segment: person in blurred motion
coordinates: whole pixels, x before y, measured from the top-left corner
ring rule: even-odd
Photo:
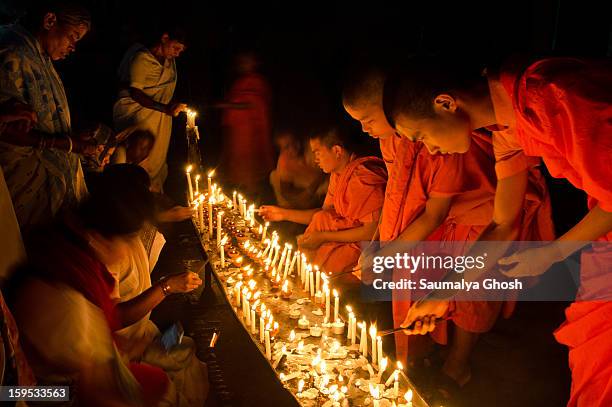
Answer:
[[[124,141],[119,143],[116,148],[114,153],[111,157],[111,163],[114,164],[129,163],[139,165],[148,157],[155,143],[155,135],[149,130],[136,128],[128,132]]]
[[[359,157],[352,151],[349,138],[345,131],[339,127],[326,125],[314,132],[310,139],[310,145],[317,163],[324,172],[331,174],[328,190],[322,208],[302,210],[287,209],[276,206],[262,206],[260,213],[264,219],[272,221],[284,220],[309,225],[305,233],[298,237],[298,245],[314,263],[319,265],[324,272],[335,274],[349,274],[359,258],[361,252],[358,242],[371,240],[376,231],[384,198],[384,192],[387,180],[387,174],[383,161],[375,157]],[[357,279],[350,275],[347,280],[357,283]]]
[[[167,167],[166,160],[172,128],[172,118],[186,109],[186,105],[173,100],[177,79],[176,60],[186,48],[186,32],[178,27],[161,27],[146,44],[135,43],[125,54],[119,68],[120,91],[113,110],[114,130],[121,131],[136,125],[141,129],[151,131],[156,138],[148,157],[141,163],[151,177],[154,190],[161,191],[167,175]]]
[[[95,142],[72,134],[70,112],[63,85],[53,65],[55,61],[64,59],[75,50],[76,43],[82,39],[90,29],[91,21],[89,13],[81,7],[57,2],[45,2],[44,5],[34,3],[21,23],[0,27],[0,102],[15,101],[26,104],[36,115],[27,127],[15,122],[5,127],[0,140],[0,161],[13,202],[16,215],[22,230],[48,221],[63,207],[73,206],[87,193],[79,159],[75,152],[93,156],[97,150]]]
[[[256,194],[258,187],[268,176],[270,172],[274,167],[274,151],[271,137],[270,114],[271,94],[269,86],[266,80],[258,71],[259,61],[256,55],[250,52],[245,52],[236,56],[234,63],[236,77],[224,102],[215,106],[223,109],[224,147],[222,156],[223,161],[223,173],[229,183],[238,186],[246,193],[251,196]]]
[[[277,132],[275,138],[279,153],[276,169],[270,173],[270,184],[272,185],[278,206],[291,209],[309,209],[318,207],[322,205],[328,186],[327,178],[315,162],[313,154],[309,147],[305,148],[304,140],[300,139],[294,131],[282,129]]]

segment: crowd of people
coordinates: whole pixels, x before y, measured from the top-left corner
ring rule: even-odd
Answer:
[[[373,258],[394,255],[399,241],[404,252],[424,241],[451,242],[460,252],[476,251],[480,242],[499,241],[487,260],[507,277],[539,277],[553,265],[581,249],[581,279],[577,300],[566,311],[567,320],[553,335],[569,348],[572,383],[569,406],[612,406],[612,306],[600,292],[612,268],[612,249],[604,244],[586,248],[588,242],[612,240],[612,175],[606,161],[612,154],[612,68],[609,61],[562,58],[511,60],[500,66],[475,67],[464,61],[436,56],[414,56],[389,68],[370,61],[347,73],[341,101],[347,116],[360,123],[363,132],[379,141],[380,150],[363,155],[355,145],[355,136],[338,120],[315,120],[306,128],[274,126],[270,115],[271,88],[258,70],[259,58],[248,51],[235,58],[236,79],[224,101],[211,106],[223,110],[223,165],[228,182],[256,195],[261,179],[267,180],[276,202],[259,208],[262,219],[303,225],[296,243],[311,260],[348,288],[371,284]],[[70,385],[72,397],[84,405],[158,405],[203,406],[208,393],[206,365],[195,356],[196,344],[188,338],[169,350],[162,345],[158,328],[150,319],[151,312],[167,295],[190,292],[203,284],[196,273],[187,272],[152,281],[150,275],[165,242],[156,225],[189,219],[192,209],[169,203],[163,192],[168,173],[166,161],[174,118],[187,108],[173,97],[177,81],[176,59],[188,46],[185,30],[166,26],[142,43],[132,45],[118,66],[119,86],[111,127],[101,125],[79,133],[72,129],[69,102],[53,62],[66,58],[91,28],[91,15],[82,7],[60,3],[33,8],[17,23],[0,28],[0,212],[3,331],[2,338],[7,354],[2,385]],[[471,380],[470,357],[480,335],[491,330],[499,316],[511,316],[515,302],[461,300],[459,292],[433,291],[426,302],[394,297],[387,316],[398,330],[395,335],[396,358],[407,363],[423,334],[448,347],[439,372],[440,398],[447,400]],[[553,177],[563,178],[589,195],[589,213],[564,235],[555,236],[549,192],[541,169],[543,163]],[[544,245],[509,255],[507,241],[542,241]],[[394,278],[410,277],[405,270],[394,270]],[[451,272],[445,279],[465,278]],[[144,241],[153,231],[153,242]]]

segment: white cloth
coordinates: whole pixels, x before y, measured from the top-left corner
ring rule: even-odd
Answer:
[[[132,99],[127,89],[122,89],[119,94],[119,98],[114,106],[113,113],[114,124],[117,131],[121,131],[132,126],[150,130],[155,136],[156,141],[148,157],[140,165],[145,168],[151,177],[153,186],[160,189],[167,175],[166,158],[171,134],[172,122],[172,117],[158,111],[145,108]],[[155,58],[147,48],[140,44],[136,44],[127,51],[120,65],[119,72],[119,79],[123,86],[139,89],[155,101],[167,105],[172,99],[177,79],[177,73],[174,59],[166,59],[163,65]]]

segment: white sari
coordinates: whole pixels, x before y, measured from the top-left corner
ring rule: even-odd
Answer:
[[[140,164],[148,172],[151,177],[154,188],[161,189],[167,175],[166,158],[171,134],[172,122],[172,117],[164,113],[143,107],[131,98],[128,89],[122,89],[119,93],[119,98],[114,106],[113,113],[114,124],[117,131],[121,131],[132,126],[150,130],[155,136],[156,140],[148,158]],[[142,90],[145,94],[157,102],[167,105],[172,99],[177,79],[177,73],[174,59],[166,59],[163,65],[155,58],[147,48],[140,44],[136,44],[127,51],[120,65],[119,76],[122,85]]]

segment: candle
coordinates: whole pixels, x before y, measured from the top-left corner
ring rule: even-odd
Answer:
[[[338,293],[336,289],[334,289],[333,292],[334,298],[335,296],[334,311],[334,322],[339,320],[339,297]]]
[[[313,297],[314,295],[314,288],[315,290],[314,283],[314,274],[311,269],[310,271],[309,269],[309,280],[310,296]]]
[[[251,332],[252,334],[256,334],[257,330],[256,321],[256,313],[255,308],[252,308],[251,311]]]
[[[227,245],[227,236],[224,236],[220,243],[220,255],[221,259],[220,264],[221,264],[221,268],[225,268],[225,251],[224,247],[226,243]]]
[[[371,338],[372,348],[372,364],[376,364],[377,360],[376,354],[377,350],[376,343],[377,330],[375,325],[373,323],[370,327],[369,332]]]
[[[186,112],[186,116],[187,120],[186,121],[186,125],[188,129],[194,129],[195,127],[195,117],[197,116],[197,112],[194,111],[190,109],[187,109]]]
[[[378,365],[381,366],[381,362],[384,358],[383,357],[382,338],[383,337],[377,336],[377,349],[378,361]]]
[[[381,378],[383,374],[386,369],[388,363],[388,359],[386,358],[381,358],[379,363],[378,380],[380,381]],[[381,353],[383,352],[379,352],[379,354]]]
[[[303,379],[300,379],[298,383],[298,394],[297,392],[298,397],[302,397],[301,396],[304,386],[305,383]]]
[[[363,356],[367,357],[367,337],[366,322],[362,321],[361,325],[360,344],[360,352],[361,352]]]
[[[190,203],[194,200],[194,196],[192,183],[190,174],[192,170],[192,165],[189,165],[186,169],[186,175],[188,183],[189,195]]]
[[[304,290],[307,292],[309,292],[310,279],[309,276],[310,272],[307,267],[306,269],[305,278],[304,286]]]
[[[217,245],[220,245],[221,241],[222,221],[222,217],[224,213],[223,211],[219,211],[217,214]]]
[[[212,211],[213,205],[213,197],[209,197],[211,198],[208,201],[208,232],[209,238],[212,239],[213,233],[213,209]]]
[[[265,348],[266,358],[269,360],[271,360],[271,351],[270,336],[270,332],[267,328],[265,331]]]
[[[317,291],[317,293],[320,289],[320,281],[321,279],[319,267],[315,265],[316,277],[316,286],[315,291]]]
[[[402,363],[398,361],[397,364],[397,368],[394,375],[394,397],[397,398],[399,397],[399,375],[400,373],[403,369]]]
[[[246,199],[242,199],[241,202],[241,211],[242,217],[246,220],[248,213],[247,215],[246,206]]]
[[[233,193],[233,208],[238,209],[237,200],[237,191],[234,190]]]
[[[279,273],[282,265],[284,265],[284,261],[287,254],[288,246],[288,244],[285,244],[280,260],[278,264],[274,264],[274,267],[276,267]]]
[[[347,305],[346,307],[348,314],[348,322],[347,335],[347,339],[350,340],[351,339],[352,329],[353,312],[351,307]]]
[[[356,318],[357,317],[353,316],[352,321],[351,345],[355,345],[356,343],[356,324]]]
[[[289,272],[292,273],[296,264],[297,259],[299,255],[299,251],[296,250],[293,257],[291,261],[291,263],[289,267]]]
[[[286,280],[289,269],[290,262],[292,254],[292,246],[290,245],[288,245],[288,250],[287,255],[285,261],[283,278]]]
[[[269,222],[265,222],[265,223],[261,239],[261,242],[264,242],[266,237],[267,230],[269,226]]]
[[[263,343],[264,341],[264,328],[265,330],[264,316],[263,311],[260,317],[260,342]]]
[[[326,283],[324,286],[325,298],[325,317],[328,321],[330,318],[331,311],[330,302],[330,293],[329,288]]]
[[[209,171],[207,175],[208,187],[208,189],[209,195],[212,191],[212,177],[213,177],[215,172],[214,169],[210,171]]]

